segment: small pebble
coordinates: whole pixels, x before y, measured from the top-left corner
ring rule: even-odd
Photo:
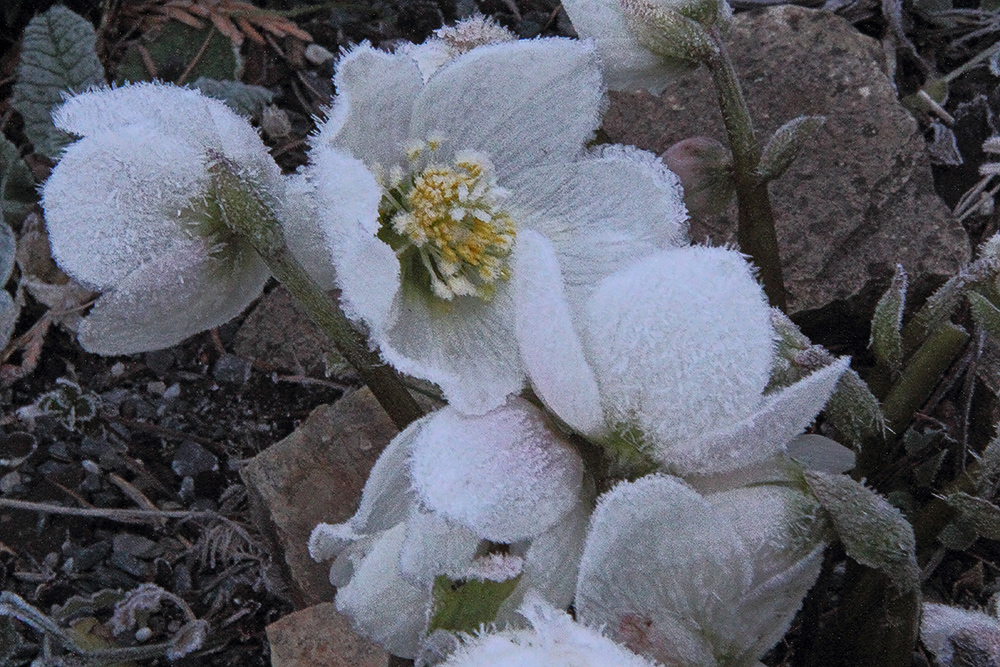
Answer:
[[[241,385],[246,383],[250,376],[251,370],[251,364],[246,360],[234,354],[227,353],[221,356],[216,362],[213,368],[213,376],[216,381],[220,383],[236,384]]]
[[[100,468],[93,460],[86,459],[81,462],[82,467],[89,473],[96,475],[100,473]]]
[[[318,66],[331,60],[335,57],[333,53],[321,45],[313,43],[306,47],[304,54],[305,59],[315,66]]]
[[[203,446],[191,440],[184,440],[175,452],[171,467],[179,477],[192,477],[201,473],[219,470],[218,458]]]
[[[0,478],[0,494],[7,495],[13,492],[21,483],[21,477],[19,473],[15,471],[7,474]]]
[[[166,384],[161,381],[152,381],[147,384],[146,390],[151,394],[160,395],[162,396],[166,390]]]
[[[111,376],[117,378],[122,376],[125,372],[125,365],[121,362],[117,362],[111,367],[110,372]]]
[[[135,637],[138,642],[144,642],[148,640],[152,635],[152,630],[148,627],[143,627],[136,630]]]
[[[173,384],[163,392],[163,397],[166,399],[173,399],[178,398],[181,394],[181,388],[178,382]]]

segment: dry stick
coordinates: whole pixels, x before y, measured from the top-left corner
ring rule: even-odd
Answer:
[[[0,508],[16,509],[28,511],[33,511],[47,514],[93,518],[100,518],[123,522],[148,521],[154,523],[164,519],[197,519],[201,518],[210,519],[218,519],[222,516],[213,511],[183,510],[143,510],[96,508],[75,508],[7,498],[0,498]]]
[[[755,173],[760,157],[760,147],[737,75],[717,27],[713,26],[708,32],[717,48],[704,61],[712,75],[733,158],[733,176],[738,202],[738,224],[737,239],[741,250],[752,258],[759,269],[759,275],[770,304],[784,311],[787,305],[773,212],[766,183]]]

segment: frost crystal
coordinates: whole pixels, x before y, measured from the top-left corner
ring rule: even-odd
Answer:
[[[270,272],[252,249],[230,231],[213,208],[211,167],[220,159],[238,168],[240,180],[268,202],[282,197],[286,183],[252,126],[221,103],[195,91],[162,84],[133,84],[114,89],[97,89],[72,97],[52,115],[57,127],[84,138],[69,146],[43,188],[43,204],[53,255],[67,274],[103,294],[80,328],[80,340],[86,349],[103,354],[124,354],[168,347],[197,332],[220,325],[238,314],[260,291]]]
[[[337,97],[314,142],[308,176],[318,197],[317,235],[326,235],[346,310],[353,318],[363,320],[387,360],[403,372],[439,383],[452,405],[467,413],[484,414],[522,387],[524,376],[515,336],[511,289],[520,235],[534,229],[550,239],[568,269],[568,299],[579,308],[597,281],[631,261],[685,241],[686,217],[677,180],[654,155],[618,147],[588,153],[584,146],[599,123],[604,99],[596,56],[589,44],[561,39],[493,43],[461,54],[426,77],[410,55],[383,53],[363,44],[344,55],[336,71]]]

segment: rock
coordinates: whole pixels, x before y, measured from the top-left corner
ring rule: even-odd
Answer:
[[[846,319],[865,322],[899,262],[911,274],[911,304],[970,258],[968,236],[936,195],[924,143],[913,118],[900,103],[883,68],[881,46],[833,14],[789,5],[736,15],[727,39],[762,144],[779,126],[799,115],[826,115],[826,125],[805,146],[787,173],[770,185],[791,311],[805,328],[841,327]],[[672,82],[659,98],[645,93],[613,93],[604,128],[614,142],[633,144],[659,154],[681,139],[701,135],[727,142],[710,76],[704,68]],[[736,213],[734,204],[720,219],[692,221],[692,238],[717,244],[735,243]]]
[[[287,291],[282,287],[278,287],[264,296],[248,316],[235,337],[234,348],[236,355],[248,359],[256,359],[286,372],[301,372],[314,377],[329,375],[343,378],[353,374],[328,339],[312,322]]]
[[[346,618],[337,612],[333,603],[322,603],[291,614],[268,626],[266,630],[271,649],[271,667],[312,667],[319,665],[326,667],[387,667],[388,655],[380,648],[355,634]]]
[[[251,374],[252,364],[237,354],[225,353],[216,362],[212,371],[214,379],[218,382],[227,384],[242,385],[247,382]]]
[[[367,387],[348,395],[335,404],[317,407],[296,431],[252,459],[240,472],[249,490],[257,521],[267,533],[274,533],[297,590],[292,595],[301,606],[332,600],[335,591],[328,581],[329,564],[315,563],[308,554],[307,543],[311,531],[319,522],[338,523],[350,517],[356,509],[364,483],[374,462],[397,430]]]
[[[185,440],[176,449],[171,466],[176,475],[183,477],[193,477],[201,473],[219,470],[218,458],[203,446],[191,440]]]

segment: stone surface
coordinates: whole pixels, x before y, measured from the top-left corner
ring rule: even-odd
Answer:
[[[235,337],[234,351],[237,356],[247,359],[256,359],[283,372],[302,373],[314,377],[332,376],[340,378],[353,378],[353,373],[326,337],[313,323],[284,287],[278,287],[265,295],[246,319]]]
[[[275,536],[297,590],[292,593],[300,607],[332,600],[335,592],[328,580],[329,564],[315,563],[308,554],[307,543],[311,531],[319,522],[338,523],[350,517],[356,509],[363,486],[376,459],[397,430],[366,387],[346,396],[333,405],[317,407],[297,430],[252,459],[240,472],[248,488],[259,523]]]
[[[970,252],[966,234],[935,193],[924,143],[914,119],[899,103],[882,65],[882,52],[877,42],[859,33],[838,16],[791,5],[737,15],[727,39],[762,144],[779,126],[799,115],[826,115],[826,125],[804,148],[788,172],[771,185],[791,313],[822,318],[822,310],[830,323],[845,319],[845,302],[850,299],[859,314],[868,313],[888,283],[895,263],[900,262],[911,275],[911,294],[924,292],[967,261]],[[673,82],[659,98],[646,93],[613,93],[604,128],[613,141],[632,144],[659,154],[681,139],[703,134],[728,144],[708,71],[702,69]],[[692,221],[692,237],[718,244],[735,243],[735,205],[719,219]]]
[[[333,603],[322,603],[291,614],[268,626],[266,630],[271,649],[271,667],[386,667],[389,657],[383,650],[361,638],[352,631],[348,620],[337,612]]]

